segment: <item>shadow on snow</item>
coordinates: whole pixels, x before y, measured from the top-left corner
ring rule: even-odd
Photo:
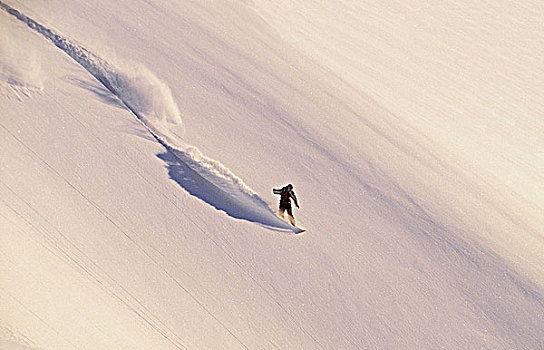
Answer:
[[[109,90],[102,86],[92,81],[82,79],[76,76],[68,76],[67,79],[69,82],[79,87],[89,91],[96,95],[101,101],[109,105],[122,109],[126,109],[125,105],[120,101],[118,97]]]
[[[231,217],[259,224],[270,229],[285,230],[291,230],[290,225],[278,217],[262,199],[256,195],[252,196],[244,193],[230,193],[206,178],[200,172],[206,173],[207,169],[200,169],[198,164],[189,158],[189,156],[177,150],[167,147],[167,151],[156,156],[166,163],[170,178],[182,187],[190,194],[202,200],[215,208],[224,212]],[[197,169],[192,168],[189,164]]]

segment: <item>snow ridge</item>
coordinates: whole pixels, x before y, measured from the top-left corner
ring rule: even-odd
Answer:
[[[144,66],[136,64],[124,64],[122,69],[111,64],[94,53],[50,29],[6,4],[0,1],[0,7],[52,42],[56,46],[67,54],[90,73],[124,104],[146,128],[158,142],[168,149],[169,153],[196,172],[199,177],[198,182],[206,181],[218,190],[221,205],[215,205],[215,202],[205,201],[230,214],[229,207],[236,213],[235,217],[244,219],[275,227],[290,228],[285,222],[277,218],[266,202],[241,179],[219,161],[210,158],[201,153],[197,148],[183,141],[184,127],[179,109],[168,86]],[[171,176],[181,185],[180,181]]]

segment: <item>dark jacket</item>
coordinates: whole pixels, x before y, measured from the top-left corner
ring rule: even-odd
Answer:
[[[299,207],[295,193],[291,190],[290,189],[289,191],[287,186],[284,187],[280,189],[273,189],[273,193],[275,194],[279,194],[280,196],[280,207],[286,208],[290,208],[291,206],[291,199],[293,199],[296,206],[297,207]]]

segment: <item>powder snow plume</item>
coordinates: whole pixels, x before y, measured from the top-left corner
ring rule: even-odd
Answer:
[[[22,101],[25,96],[28,97],[34,92],[41,93],[44,88],[45,76],[42,71],[39,58],[39,52],[31,48],[26,47],[20,42],[25,40],[19,37],[13,29],[14,24],[4,18],[0,18],[0,31],[2,34],[0,37],[0,93],[9,97],[13,96]]]

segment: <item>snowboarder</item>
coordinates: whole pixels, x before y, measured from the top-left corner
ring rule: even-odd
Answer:
[[[293,184],[289,184],[280,189],[273,189],[273,193],[280,195],[280,199],[278,215],[282,218],[284,218],[284,212],[287,211],[289,220],[292,225],[296,227],[295,220],[292,212],[291,199],[293,199],[296,207],[299,208],[299,205],[297,199],[293,190]]]

